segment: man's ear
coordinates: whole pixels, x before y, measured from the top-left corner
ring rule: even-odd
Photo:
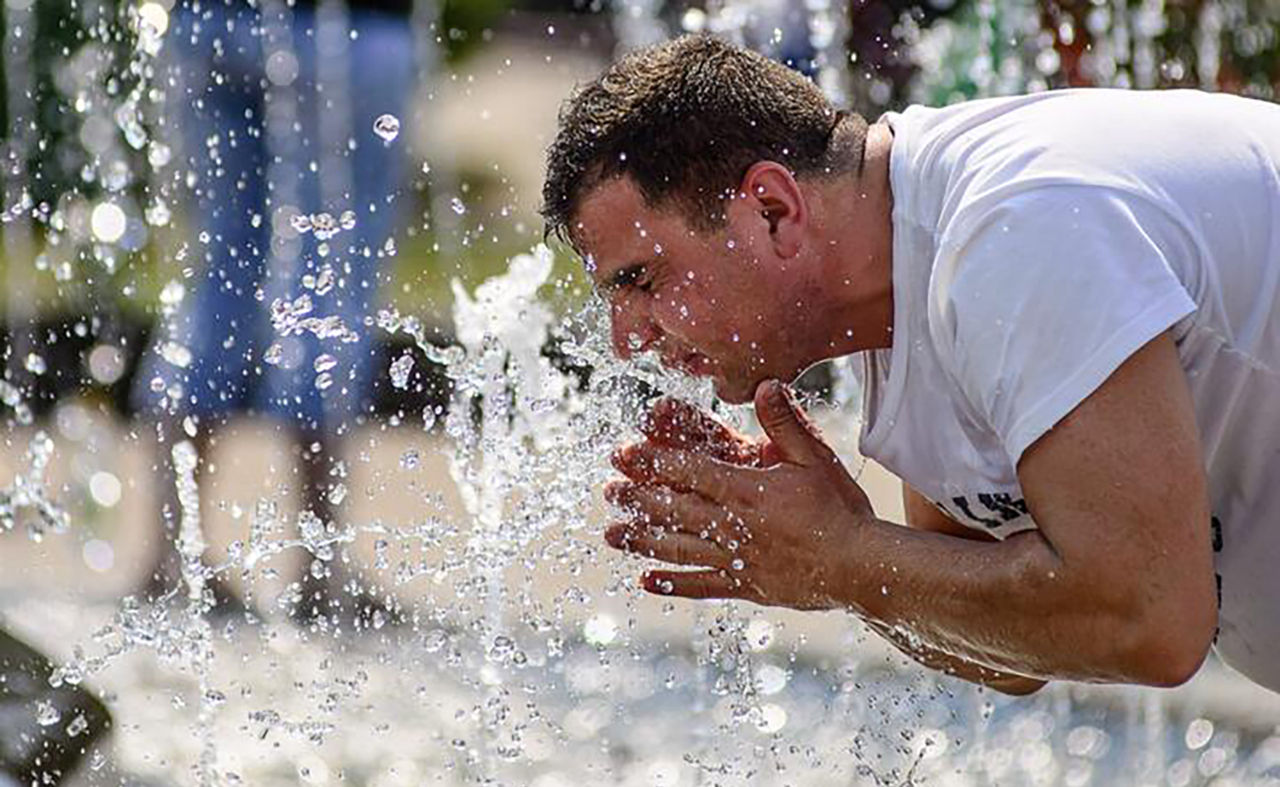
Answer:
[[[742,207],[754,212],[768,224],[769,239],[779,257],[787,258],[795,256],[802,246],[803,234],[809,219],[808,208],[803,192],[789,169],[781,163],[765,160],[752,165],[743,178],[740,189]]]

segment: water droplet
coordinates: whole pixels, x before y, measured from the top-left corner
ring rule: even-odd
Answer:
[[[450,203],[450,207],[455,214],[460,216],[466,214],[466,207],[462,200],[457,197],[453,197]]]
[[[489,660],[493,662],[504,662],[515,651],[515,643],[510,637],[503,635],[497,635],[493,640],[491,645],[486,655]]]
[[[297,233],[304,234],[310,232],[312,228],[312,224],[311,217],[306,214],[299,213],[291,217],[290,221],[290,225]]]
[[[36,719],[39,725],[44,726],[51,726],[57,723],[61,717],[60,713],[52,703],[44,700],[37,701]]]
[[[410,449],[401,456],[400,464],[403,469],[410,470],[416,469],[420,463],[420,453],[415,449]]]
[[[398,118],[390,114],[383,114],[374,121],[373,128],[374,133],[387,142],[394,141],[400,132],[400,122]]]
[[[169,306],[175,306],[181,302],[184,298],[186,293],[185,285],[181,282],[177,280],[171,280],[162,288],[159,298],[162,305]]]
[[[263,361],[270,365],[278,365],[282,359],[283,355],[283,348],[281,344],[277,342],[270,345],[263,355]]]
[[[165,361],[179,368],[185,368],[189,366],[193,359],[191,351],[186,347],[175,342],[170,341],[162,345],[160,352]]]
[[[325,390],[331,387],[333,383],[333,379],[332,374],[328,372],[317,374],[315,381],[315,387],[319,390]]]
[[[172,214],[166,202],[158,196],[153,203],[145,209],[144,216],[148,224],[158,227],[167,226],[172,218]]]
[[[330,213],[324,212],[314,214],[310,217],[311,227],[316,238],[321,241],[327,240],[337,233],[338,229],[338,222]]]
[[[339,222],[343,230],[351,230],[355,228],[356,224],[356,213],[351,210],[346,210],[340,215]]]
[[[1212,739],[1214,728],[1213,721],[1201,718],[1197,718],[1189,724],[1185,734],[1185,743],[1188,749],[1195,750],[1202,748]]]
[[[414,361],[413,356],[407,352],[395,360],[390,366],[389,371],[393,387],[403,390],[407,388],[411,372],[414,365]]]
[[[423,649],[428,653],[435,653],[442,649],[447,642],[448,636],[445,631],[438,629],[433,629],[425,635],[423,642]]]
[[[47,370],[47,366],[44,358],[36,353],[32,352],[27,355],[24,365],[27,371],[37,375],[43,375]]]
[[[332,290],[336,282],[337,277],[332,265],[325,264],[321,269],[319,273],[314,279],[312,286],[317,295],[323,296]]]
[[[158,142],[152,141],[148,147],[148,160],[152,167],[159,169],[163,168],[171,161],[172,155],[172,151],[169,146]],[[148,3],[145,5],[164,9],[157,3]]]
[[[326,353],[318,356],[314,362],[314,368],[317,373],[321,373],[326,372],[334,368],[337,364],[337,359],[331,354]]]
[[[535,413],[543,413],[553,411],[558,405],[558,400],[550,398],[540,398],[531,401],[529,407],[530,412]]]

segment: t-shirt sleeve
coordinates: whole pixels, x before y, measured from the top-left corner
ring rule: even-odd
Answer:
[[[941,238],[930,285],[930,327],[941,356],[975,412],[995,432],[1015,466],[1024,451],[1093,392],[1134,352],[1197,308],[1168,258],[1183,248],[1176,223],[1143,200],[1107,188],[1045,187],[1006,199],[961,223]]]

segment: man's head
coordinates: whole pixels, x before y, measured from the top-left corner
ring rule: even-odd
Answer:
[[[614,347],[623,358],[642,348],[657,350],[668,364],[715,378],[721,397],[745,401],[761,378],[793,376],[818,358],[801,338],[809,336],[828,216],[816,196],[824,186],[860,170],[868,126],[860,117],[835,110],[813,83],[782,65],[709,36],[689,36],[627,55],[574,95],[561,110],[559,134],[549,150],[543,212],[550,232],[570,242],[587,260],[590,272],[613,306]]]

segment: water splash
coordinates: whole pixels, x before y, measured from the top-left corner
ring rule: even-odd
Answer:
[[[54,441],[45,431],[39,430],[32,438],[23,461],[26,470],[14,476],[12,484],[0,489],[0,531],[11,531],[18,527],[24,528],[29,539],[39,542],[49,534],[62,534],[69,530],[71,519],[69,513],[56,502],[47,487],[46,475],[54,450]]]
[[[199,492],[195,476],[199,458],[195,447],[188,439],[173,444],[171,451],[177,489],[177,497],[181,511],[177,543],[182,581],[185,586],[187,603],[180,630],[185,645],[186,665],[197,678],[199,693],[199,709],[195,723],[196,734],[201,743],[200,755],[194,767],[197,781],[203,787],[216,784],[217,749],[215,742],[213,723],[219,704],[216,699],[218,693],[212,686],[214,651],[211,643],[212,629],[206,615],[215,602],[207,587],[203,555],[207,547],[201,524]]]

